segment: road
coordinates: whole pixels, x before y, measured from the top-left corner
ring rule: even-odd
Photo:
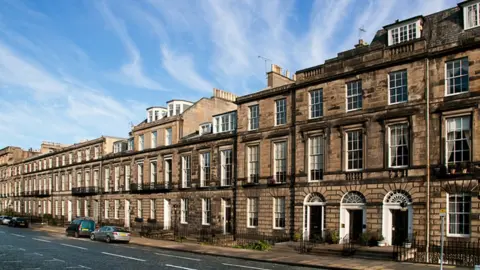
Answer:
[[[246,269],[267,270],[272,269],[305,270],[314,268],[307,268],[237,259],[173,251],[120,243],[109,244],[102,242],[92,241],[87,238],[76,239],[57,234],[51,234],[19,228],[0,226],[0,269],[7,270],[32,269],[46,269],[50,270],[61,269],[106,269],[110,270],[127,269],[168,269],[173,270],[177,269],[192,270],[215,269],[248,270]]]

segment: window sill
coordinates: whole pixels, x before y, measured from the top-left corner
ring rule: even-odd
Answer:
[[[251,187],[258,186],[259,184],[260,183],[248,182],[243,184],[242,183],[242,187],[246,188]]]
[[[458,238],[469,238],[472,236],[469,234],[451,234],[447,233],[447,237]]]
[[[256,229],[259,227],[257,226],[247,226],[247,229]]]
[[[212,224],[206,223],[202,223],[202,226],[210,226]]]
[[[273,230],[285,230],[285,227],[276,227],[278,228],[274,227],[273,226]]]
[[[347,108],[346,112],[348,113],[351,112],[360,111],[364,108],[358,108],[349,110]]]
[[[189,223],[187,222],[180,222],[180,224],[187,225]]]
[[[399,105],[408,103],[408,100],[404,101],[403,101],[392,103],[389,102],[388,105],[391,106]]]
[[[459,95],[471,93],[470,92],[468,89],[467,91],[455,93],[449,94],[446,92],[445,93],[445,98],[454,97]]]

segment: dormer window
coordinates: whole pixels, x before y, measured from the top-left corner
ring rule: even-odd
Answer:
[[[211,133],[212,128],[212,124],[210,123],[205,123],[201,125],[200,124],[199,135],[201,135]]]
[[[215,116],[214,119],[214,128],[213,133],[217,133],[226,132],[232,131],[236,129],[236,112],[232,112],[224,114]]]
[[[421,23],[421,19],[407,21],[401,24],[391,26],[391,27],[387,28],[388,32],[388,42],[389,46],[405,42],[422,37],[421,36],[421,30],[422,28]]]
[[[480,1],[477,1],[476,3],[466,6],[463,7],[464,13],[464,28],[465,30],[476,27],[480,26]]]
[[[174,115],[173,104],[170,104],[168,105],[169,109],[169,116],[173,116]]]

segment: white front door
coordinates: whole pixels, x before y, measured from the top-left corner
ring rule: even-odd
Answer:
[[[164,199],[164,228],[165,230],[169,230],[171,227],[171,203],[169,199]]]
[[[129,200],[125,200],[125,227],[128,228],[130,227],[130,202]]]
[[[68,202],[68,209],[67,207],[68,213],[68,221],[72,221],[72,213],[73,215],[72,210],[72,202],[70,199]]]
[[[223,217],[223,232],[224,234],[228,234],[232,232],[232,224],[231,207],[230,200],[228,199],[222,199]]]

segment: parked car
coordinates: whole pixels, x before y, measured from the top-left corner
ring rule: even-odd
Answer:
[[[10,223],[10,222],[12,218],[13,217],[8,216],[4,216],[2,220],[2,223],[0,224],[7,225]]]
[[[90,235],[95,229],[95,223],[92,219],[88,218],[78,218],[74,220],[73,220],[66,230],[66,235],[68,236],[72,235],[77,238],[81,236],[90,236]]]
[[[29,225],[27,219],[20,217],[13,217],[9,223],[8,226],[13,227],[23,227],[28,228]]]
[[[119,227],[113,226],[104,226],[92,232],[90,236],[90,239],[94,241],[97,240],[102,240],[107,242],[108,243],[115,241],[128,243],[130,240],[131,235],[129,231],[127,229]]]

